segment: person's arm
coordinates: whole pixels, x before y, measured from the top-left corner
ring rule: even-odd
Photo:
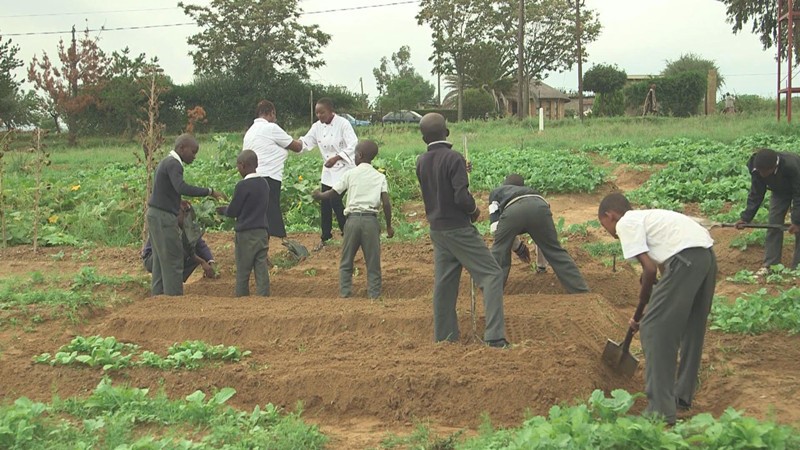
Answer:
[[[351,165],[355,165],[355,148],[358,143],[358,139],[352,126],[348,121],[344,120],[342,123],[342,133],[345,147],[338,152],[337,155],[340,159]]]
[[[752,221],[763,201],[767,189],[766,183],[756,171],[751,174],[751,185],[747,200],[747,204],[745,209],[741,214],[740,218],[743,223],[748,223]]]
[[[454,192],[454,202],[456,207],[471,217],[473,222],[479,217],[480,212],[473,197],[469,191],[469,182],[466,169],[466,163],[463,157],[459,155],[453,155],[449,162],[451,165],[449,172],[451,176],[451,182]]]
[[[236,184],[234,191],[233,196],[229,205],[217,208],[218,213],[225,216],[235,218],[239,216],[245,203],[247,195],[244,191],[243,193],[242,182]]]
[[[791,221],[789,232],[796,235],[800,229],[800,165],[800,161],[797,161],[793,168],[792,179],[792,196]]]
[[[319,190],[314,190],[311,195],[313,199],[318,201],[329,200],[334,200],[341,196],[345,192],[349,186],[349,171],[336,183],[328,191],[322,192]]]
[[[187,184],[184,180],[183,173],[183,167],[177,160],[175,163],[170,165],[166,168],[171,183],[174,189],[180,194],[185,196],[196,197],[213,196],[214,192],[212,188],[207,188],[199,187]]]
[[[640,280],[639,309],[644,310],[644,307],[649,303],[653,288],[656,282],[657,272],[658,268],[655,262],[651,259],[647,253],[642,253],[635,256],[642,266],[643,272]],[[640,318],[631,317],[629,324],[634,330],[638,330]]]
[[[389,193],[385,191],[381,193],[381,201],[383,206],[383,210],[386,223],[386,230],[388,239],[394,237],[394,230],[392,224],[392,210],[390,198]]]
[[[299,139],[301,143],[301,151],[306,152],[311,150],[317,146],[318,142],[316,137],[317,127],[317,123],[312,125],[312,126],[306,134]]]
[[[196,254],[202,258],[205,262],[213,263],[214,261],[213,254],[205,241],[202,237],[197,240],[196,246]]]
[[[303,143],[299,140],[294,139],[279,126],[275,125],[272,131],[272,136],[269,136],[273,141],[281,147],[285,149],[290,150],[296,153],[300,153],[303,149]]]

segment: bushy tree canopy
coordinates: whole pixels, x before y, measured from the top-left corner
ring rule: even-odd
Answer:
[[[380,66],[373,69],[380,95],[376,101],[376,107],[381,111],[389,111],[401,109],[415,109],[420,104],[429,103],[432,99],[435,92],[434,86],[417,73],[410,61],[410,50],[408,46],[402,46],[399,50],[391,55],[391,65],[388,58],[382,57]]]
[[[714,69],[717,73],[717,89],[724,83],[724,79],[716,63],[712,60],[705,59],[693,53],[688,53],[680,56],[678,59],[666,62],[666,66],[660,75],[665,76],[671,76],[686,72],[698,72],[707,78],[708,71]]]
[[[627,75],[625,71],[620,69],[615,65],[603,64],[597,64],[584,73],[583,82],[583,88],[588,91],[592,91],[601,94],[609,94],[614,92],[623,88],[627,79]]]

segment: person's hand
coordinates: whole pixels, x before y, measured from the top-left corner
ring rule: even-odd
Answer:
[[[322,194],[319,189],[315,190],[314,190],[311,195],[314,200],[320,201],[322,198]]]
[[[212,191],[211,195],[214,199],[219,200],[224,200],[225,198],[224,194],[222,192],[216,191],[212,189]]]
[[[201,264],[204,274],[203,276],[206,278],[215,278],[216,274],[214,269],[212,265],[209,262],[205,262]]]
[[[791,224],[788,229],[788,233],[796,235],[800,232],[800,225],[796,224]]]
[[[749,223],[741,219],[734,223],[734,227],[738,230],[740,230],[744,229],[744,225]]]
[[[639,331],[639,322],[635,321],[632,316],[632,318],[629,321],[629,327],[635,331]]]
[[[216,210],[217,214],[224,215],[225,215],[227,207],[228,206],[220,206],[216,208]]]
[[[480,210],[476,205],[476,208],[474,212],[472,213],[470,218],[472,223],[473,223],[477,222],[480,216]]]
[[[466,169],[467,173],[471,173],[473,168],[472,162],[470,161],[466,161]]]
[[[531,257],[529,248],[526,244],[521,242],[518,248],[514,252],[518,257],[522,261],[527,264],[531,264]]]
[[[327,160],[324,164],[325,168],[330,168],[334,166],[336,163],[342,159],[342,157],[338,155],[335,155]]]
[[[386,230],[387,236],[387,238],[392,238],[394,235],[394,230],[392,226],[387,226]]]

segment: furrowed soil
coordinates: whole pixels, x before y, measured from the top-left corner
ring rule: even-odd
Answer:
[[[271,298],[234,298],[232,233],[213,233],[206,236],[222,271],[219,279],[202,279],[197,272],[185,286],[185,297],[149,297],[142,291],[133,301],[91,311],[81,322],[47,321],[29,329],[7,326],[0,331],[0,396],[7,402],[23,395],[38,400],[89,394],[103,376],[102,370],[33,364],[32,357],[43,352],[53,353],[77,334],[111,336],[161,354],[173,343],[196,338],[212,344],[236,345],[253,353],[238,363],[208,366],[192,371],[168,371],[140,368],[111,373],[114,381],[165,391],[173,397],[230,386],[238,390],[230,404],[247,409],[270,402],[292,411],[301,401],[305,419],[318,424],[331,438],[330,448],[376,448],[388,433],[409,434],[418,423],[426,423],[443,436],[465,428],[471,434],[486,413],[497,426],[516,426],[529,414],[546,414],[552,405],[584,400],[594,389],[642,391],[644,361],[637,338],[631,348],[640,359],[640,369],[631,380],[620,378],[599,360],[607,339],[621,340],[638,297],[638,267],[619,260],[614,267],[602,258],[592,258],[581,246],[587,242],[610,241],[603,231],[591,227],[587,236],[570,236],[565,243],[593,292],[568,296],[551,270],[541,275],[515,259],[505,296],[506,336],[515,345],[507,350],[481,346],[471,329],[469,275],[462,275],[458,306],[461,334],[460,343],[432,343],[433,251],[428,239],[411,242],[383,241],[383,299],[367,300],[364,260],[358,255],[353,298],[338,298],[338,244],[331,245],[291,268],[271,270]],[[800,357],[799,337],[775,333],[752,337],[708,332],[700,384],[692,413],[709,412],[718,415],[730,405],[757,417],[797,424],[800,420]],[[95,248],[87,256],[74,249],[45,249],[36,255],[27,246],[0,250],[0,271],[8,276],[34,272],[70,274],[89,264],[105,275],[142,274],[137,248]],[[758,267],[763,249],[733,250],[728,245],[736,230],[713,230],[720,266],[718,291],[732,297],[748,289],[723,281],[740,269]],[[593,219],[599,196],[551,196],[554,217],[564,217],[567,225]],[[482,335],[484,315],[480,292],[477,296],[477,337]],[[315,234],[291,236],[310,248],[317,242]],[[283,256],[282,248],[275,240],[270,252],[274,261]],[[53,254],[65,251],[67,256],[54,262]],[[635,412],[645,407],[640,399]]]

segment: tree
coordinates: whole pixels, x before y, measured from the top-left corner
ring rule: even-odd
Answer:
[[[457,81],[458,115],[458,120],[463,120],[463,104],[464,78],[469,56],[469,51],[476,43],[484,40],[491,32],[498,22],[492,2],[481,0],[420,0],[420,10],[416,17],[419,24],[426,24],[431,28],[434,51],[430,59],[434,64],[435,73],[455,76]]]
[[[198,49],[190,53],[193,58],[196,74],[207,75],[233,74],[247,79],[267,77],[277,71],[291,71],[307,79],[309,68],[318,68],[325,64],[320,56],[321,50],[330,40],[330,35],[321,31],[317,25],[303,26],[298,21],[302,10],[298,0],[211,0],[209,6],[199,6],[179,2],[179,7],[198,24],[202,31],[190,37],[187,42]]]
[[[624,70],[620,70],[616,65],[599,64],[594,66],[585,73],[583,79],[583,89],[595,92],[596,96],[593,111],[593,115],[604,116],[616,116],[624,114],[624,97],[622,93],[622,89],[626,83],[627,79],[627,75]]]
[[[63,40],[59,40],[58,55],[61,67],[54,66],[46,52],[43,52],[41,62],[35,54],[28,68],[28,80],[33,83],[36,89],[44,92],[49,99],[53,108],[52,114],[58,130],[58,118],[63,115],[69,128],[68,145],[77,144],[78,126],[78,115],[89,106],[98,102],[98,95],[106,76],[107,59],[97,44],[99,38],[90,38],[88,28],[84,31],[83,37],[78,41],[75,36],[75,30],[73,26],[71,46],[66,47]]]
[[[411,109],[416,108],[418,104],[431,102],[436,88],[416,72],[410,61],[410,50],[408,46],[402,46],[399,50],[391,55],[391,65],[386,57],[382,57],[380,66],[373,69],[380,95],[376,101],[378,108],[383,111],[388,111],[400,109]]]
[[[708,71],[714,69],[717,73],[717,90],[724,84],[724,78],[720,73],[717,64],[712,60],[704,59],[698,55],[691,53],[681,55],[678,59],[671,61],[667,60],[665,69],[661,73],[662,76],[671,76],[686,72],[698,72],[707,78]]]
[[[758,35],[764,49],[769,49],[776,45],[778,40],[778,13],[776,0],[718,0],[726,5],[727,22],[731,23],[733,33],[737,34],[743,29],[745,25],[752,22],[752,33]],[[795,60],[800,62],[800,33],[795,33],[794,52]],[[783,52],[783,58],[787,57],[787,36],[785,32],[780,36]],[[800,4],[796,2],[794,6],[794,11],[800,11]]]
[[[16,80],[13,71],[23,65],[22,61],[15,57],[19,50],[19,46],[13,44],[11,39],[4,41],[0,35],[0,125],[13,126],[13,122],[9,120],[12,114],[17,108],[18,99],[19,95],[18,91],[20,82]]]
[[[504,45],[497,41],[490,42],[479,42],[469,49],[464,78],[464,87],[480,89],[492,96],[494,107],[491,112],[495,112],[502,115],[507,111],[507,98],[511,93],[516,81],[514,77],[515,67],[514,55],[504,51]]]

